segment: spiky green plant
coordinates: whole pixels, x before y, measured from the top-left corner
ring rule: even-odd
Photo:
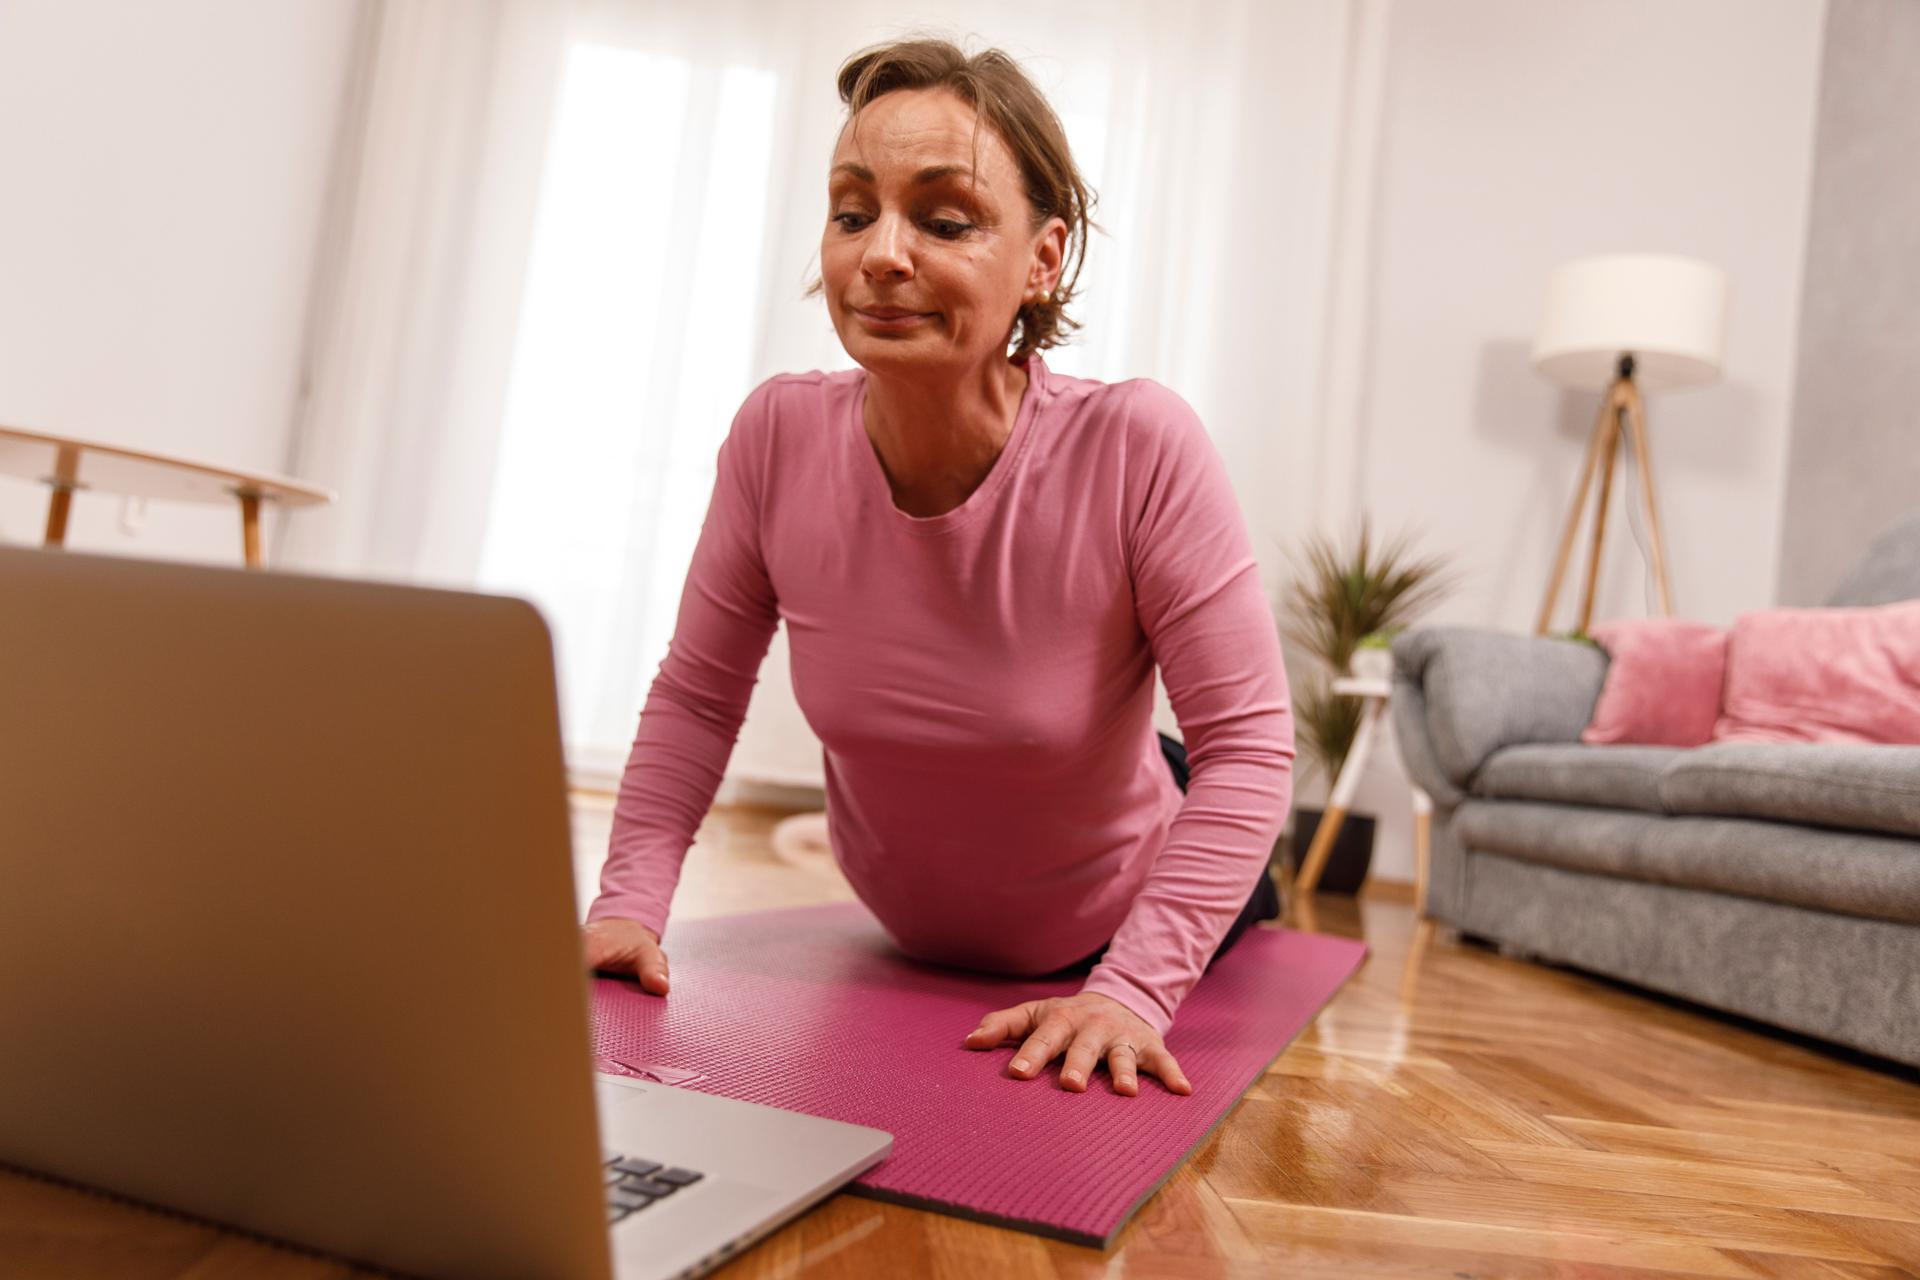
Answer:
[[[1294,697],[1295,720],[1306,752],[1332,782],[1350,751],[1361,720],[1361,701],[1331,693],[1330,679],[1346,674],[1357,645],[1372,633],[1401,629],[1457,585],[1458,577],[1442,556],[1416,556],[1408,532],[1376,545],[1368,519],[1362,518],[1355,543],[1346,548],[1324,533],[1307,535],[1295,560],[1296,572],[1287,595],[1283,634],[1292,646],[1316,659],[1325,672],[1304,682]]]
[[[1333,694],[1328,679],[1316,676],[1304,685],[1294,698],[1294,712],[1301,749],[1325,770],[1329,785],[1350,751],[1358,731],[1363,711],[1361,699]]]

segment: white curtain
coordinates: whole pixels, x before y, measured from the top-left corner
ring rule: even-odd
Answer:
[[[802,298],[823,225],[825,166],[842,116],[833,75],[846,54],[875,41],[926,30],[1017,56],[1056,105],[1099,199],[1076,343],[1047,354],[1056,370],[1100,378],[1156,377],[1192,400],[1230,464],[1271,580],[1282,542],[1325,513],[1328,349],[1343,109],[1357,20],[1342,0],[976,2],[958,29],[946,12],[885,4],[707,0],[703,3],[371,2],[316,303],[309,398],[290,469],[343,491],[340,507],[287,525],[282,557],[296,566],[511,592],[540,603],[555,631],[570,759],[581,772],[615,777],[669,636],[726,424],[747,389],[773,372],[848,366],[819,300]],[[791,698],[783,635],[777,635],[729,776],[819,785],[819,750]]]
[[[362,0],[347,101],[336,150],[310,311],[300,404],[287,469],[339,490],[340,502],[285,520],[272,544],[285,567],[456,586],[472,584],[499,436],[499,408],[516,330],[518,300],[550,111],[570,27],[563,9],[499,0]]]

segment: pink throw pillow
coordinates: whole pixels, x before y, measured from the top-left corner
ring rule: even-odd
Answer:
[[[1762,610],[1737,617],[1729,646],[1725,704],[1714,734],[1715,741],[1883,743],[1920,744],[1920,604],[1920,600],[1874,607]]]
[[[1726,630],[1703,623],[1667,618],[1619,620],[1594,627],[1591,634],[1611,658],[1590,725],[1580,739],[1587,744],[1629,744],[1692,747],[1711,741],[1721,709],[1721,694],[1728,647]]]

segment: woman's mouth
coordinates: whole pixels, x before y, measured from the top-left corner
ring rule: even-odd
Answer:
[[[922,313],[895,307],[857,308],[853,312],[867,328],[882,332],[896,332],[910,330],[933,319],[933,313]]]

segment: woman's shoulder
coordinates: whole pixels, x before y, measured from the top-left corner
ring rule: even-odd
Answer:
[[[1065,373],[1047,366],[1043,358],[1040,362],[1050,396],[1056,400],[1077,401],[1104,413],[1119,416],[1137,416],[1150,421],[1174,417],[1192,417],[1192,410],[1179,394],[1164,384],[1149,377],[1133,377],[1111,382]]]
[[[734,431],[743,432],[774,432],[780,423],[799,420],[820,422],[853,392],[863,371],[853,370],[831,371],[783,372],[767,377],[746,394],[735,416]]]
[[[771,375],[760,384],[756,391],[772,388],[794,390],[805,388],[821,389],[844,388],[857,384],[864,376],[864,370],[856,366],[852,368],[829,371],[818,370],[784,372]]]
[[[1151,377],[1136,377],[1111,383],[1076,380],[1084,385],[1075,390],[1088,397],[1096,438],[1118,447],[1126,491],[1138,495],[1147,495],[1189,482],[1191,478],[1221,466],[1221,458],[1197,411],[1178,391]]]
[[[791,403],[800,403],[825,393],[844,392],[857,384],[864,371],[857,368],[833,371],[814,370],[776,373],[764,379],[747,394],[745,403],[771,407]]]
[[[1196,411],[1183,396],[1163,383],[1148,377],[1136,377],[1113,382],[1048,373],[1049,386],[1055,400],[1076,401],[1107,430],[1122,432],[1130,443],[1153,444],[1205,432]]]
[[[1128,395],[1130,419],[1138,425],[1138,429],[1157,432],[1203,430],[1199,417],[1189,402],[1175,390],[1151,378],[1138,377],[1120,384]]]

